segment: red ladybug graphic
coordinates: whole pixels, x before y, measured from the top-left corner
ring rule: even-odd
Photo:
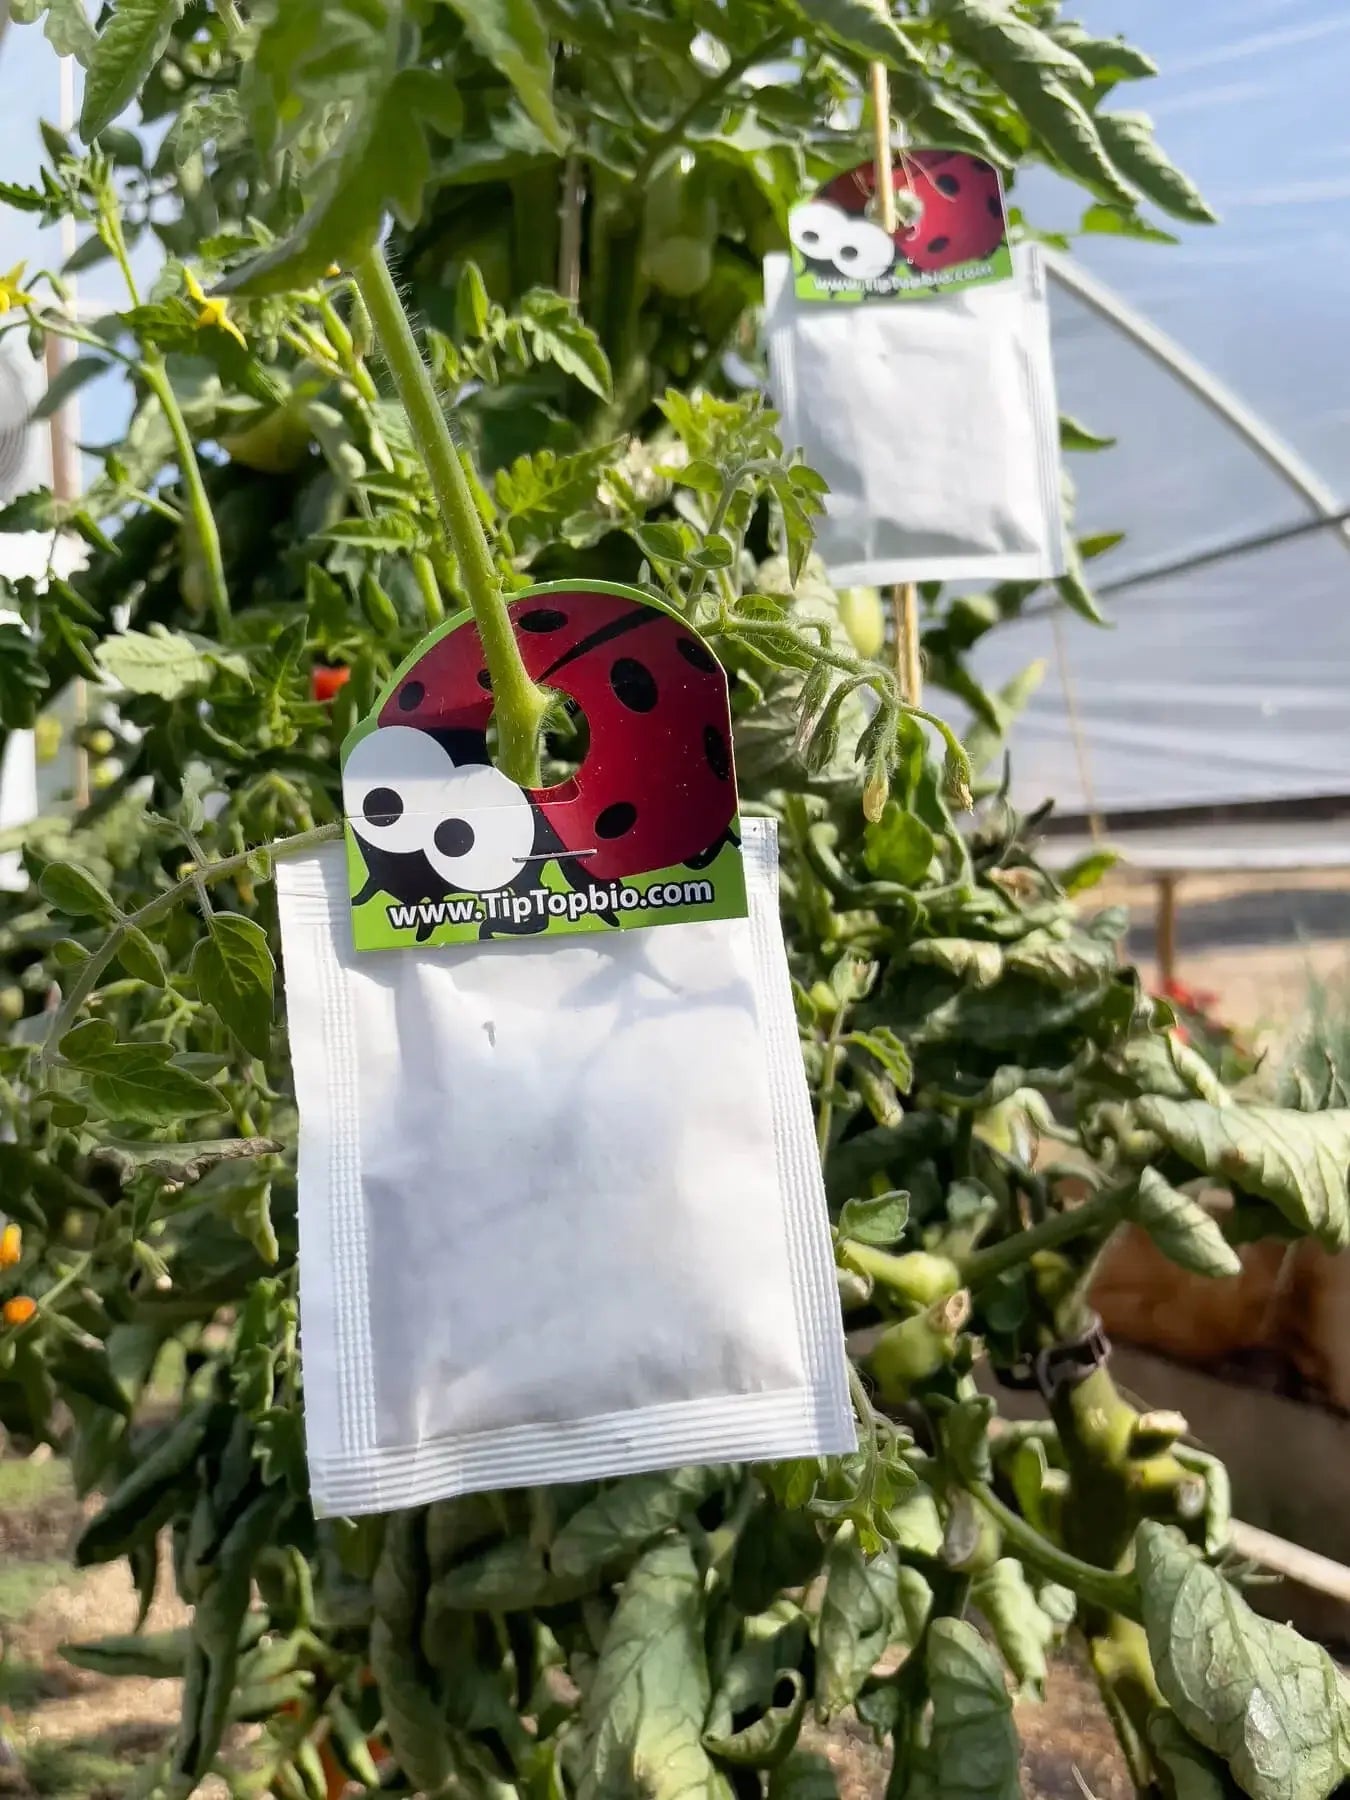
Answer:
[[[912,195],[922,209],[918,220],[899,228],[894,237],[901,255],[918,272],[931,272],[991,256],[1004,240],[1006,228],[999,176],[991,163],[968,153],[937,149],[907,151],[891,172],[895,193]],[[820,196],[852,214],[865,211],[876,183],[872,167],[864,166],[829,183]]]
[[[727,840],[737,812],[726,677],[702,639],[677,618],[625,595],[581,588],[522,595],[509,607],[524,663],[532,679],[575,702],[589,722],[590,749],[577,772],[554,789],[526,793],[538,821],[534,852],[516,859],[537,863],[553,852],[574,885],[627,877],[683,863],[706,867]],[[437,641],[406,671],[378,715],[378,727],[426,733],[459,771],[487,762],[486,737],[493,700],[477,629],[468,621]],[[380,798],[370,838],[398,836],[389,846],[405,856],[420,848],[412,821],[424,817],[449,842],[447,823],[430,817],[425,799],[392,794],[390,781],[376,770],[370,777]],[[397,826],[383,823],[404,802]]]

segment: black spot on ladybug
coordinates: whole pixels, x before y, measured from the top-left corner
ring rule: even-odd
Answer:
[[[1001,218],[1002,214],[1002,209],[1000,201],[997,195],[990,195],[987,201],[988,210],[992,216]]]
[[[682,637],[677,640],[676,648],[678,652],[692,667],[706,673],[714,673],[717,667],[715,658],[702,642],[691,637]]]
[[[708,725],[703,732],[703,743],[708,764],[714,775],[720,780],[727,780],[731,770],[731,759],[726,739],[722,732],[714,725]]]
[[[398,704],[401,711],[410,712],[420,707],[425,698],[426,690],[424,684],[418,681],[413,680],[405,683],[398,696]]]
[[[945,235],[939,235],[930,241],[927,246],[928,253],[937,254],[947,249],[950,243],[950,238]]]
[[[943,174],[936,177],[935,184],[939,191],[948,196],[953,196],[960,192],[960,181],[952,174]]]
[[[478,686],[486,691],[491,691],[492,684],[491,675],[487,669],[483,668],[478,672],[477,679]]]
[[[632,658],[620,658],[613,664],[610,674],[610,685],[615,696],[626,709],[638,713],[651,712],[657,704],[658,692],[654,677],[644,665]]]
[[[563,627],[567,622],[566,614],[556,609],[544,608],[537,608],[516,616],[515,623],[523,630],[537,634],[551,633]]]
[[[438,851],[445,856],[453,858],[465,855],[474,847],[475,835],[472,827],[465,819],[454,817],[440,822],[433,835],[433,840]]]
[[[637,809],[633,804],[626,802],[617,802],[604,809],[597,818],[595,828],[597,835],[607,840],[615,839],[627,833],[637,821]]]
[[[396,823],[404,811],[402,799],[392,788],[380,787],[371,790],[364,800],[362,811],[365,819],[371,826],[384,826]]]

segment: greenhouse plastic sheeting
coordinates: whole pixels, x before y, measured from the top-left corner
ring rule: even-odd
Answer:
[[[1311,501],[1158,362],[1072,293],[1058,287],[1053,310],[1056,369],[1063,409],[1119,441],[1114,451],[1068,458],[1079,493],[1079,532],[1124,530],[1127,541],[1091,566],[1115,629],[1100,632],[1062,611],[1059,635],[1043,613],[990,636],[978,657],[982,679],[996,687],[1031,660],[1046,660],[1045,680],[1012,736],[1015,798],[1028,805],[1055,794],[1061,813],[1140,811],[1350,794],[1350,734],[1344,689],[1350,666],[1350,537],[1335,527],[1252,552],[1241,541],[1350,507],[1350,362],[1343,345],[1350,312],[1350,134],[1343,128],[1345,72],[1350,65],[1350,10],[1337,0],[1235,0],[1231,5],[1181,8],[1172,0],[1086,0],[1080,14],[1094,31],[1125,34],[1161,64],[1158,80],[1117,88],[1110,104],[1151,111],[1164,146],[1196,180],[1223,220],[1216,228],[1175,227],[1179,248],[1093,235],[1074,240],[1075,261],[1224,384],[1310,479]],[[1073,227],[1083,201],[1047,177],[1018,189],[1028,216],[1044,226]],[[1182,572],[1164,572],[1207,552],[1216,559]],[[1233,823],[1229,850],[1239,852],[1244,826]],[[1310,848],[1327,828],[1307,826]],[[1070,696],[1082,729],[1075,745]]]

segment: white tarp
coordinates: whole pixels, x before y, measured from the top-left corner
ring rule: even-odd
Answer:
[[[1055,794],[1061,813],[1142,811],[1350,794],[1350,740],[1344,693],[1350,662],[1350,547],[1335,529],[1140,580],[1147,573],[1316,517],[1319,510],[1177,379],[1081,300],[1060,289],[1054,303],[1056,369],[1063,409],[1119,441],[1111,453],[1072,457],[1081,531],[1126,530],[1127,542],[1092,567],[1100,585],[1126,584],[1105,602],[1116,628],[1104,633],[1063,614],[1063,659],[1045,614],[991,635],[977,659],[984,680],[995,687],[1032,659],[1046,659],[1046,681],[1012,737],[1015,796],[1028,805]],[[1350,311],[1350,135],[1343,126],[1345,73],[1350,64],[1350,10],[1339,0],[1250,0],[1184,8],[1171,0],[1084,0],[1080,14],[1094,31],[1125,34],[1161,64],[1157,81],[1121,86],[1108,104],[1149,109],[1166,149],[1194,177],[1223,220],[1217,228],[1176,227],[1178,248],[1089,235],[1075,241],[1074,254],[1090,274],[1215,375],[1315,479],[1325,508],[1350,510],[1350,359],[1343,348]],[[1020,197],[1037,224],[1071,228],[1083,201],[1049,180],[1024,184]],[[1062,677],[1065,664],[1082,727],[1082,757],[1076,752]],[[1240,853],[1244,826],[1230,826],[1232,854]]]

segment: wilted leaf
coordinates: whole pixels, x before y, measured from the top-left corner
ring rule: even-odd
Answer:
[[[1040,1606],[1019,1561],[1005,1556],[976,1578],[971,1589],[971,1600],[987,1620],[1004,1658],[1021,1686],[1042,1700],[1048,1671],[1047,1653],[1057,1638],[1056,1626]]]
[[[1336,1109],[1314,1114],[1264,1105],[1217,1106],[1205,1101],[1179,1101],[1148,1095],[1135,1104],[1138,1121],[1198,1170],[1223,1178],[1245,1192],[1270,1201],[1299,1231],[1317,1236],[1332,1250],[1350,1245],[1350,1193],[1346,1192],[1350,1165],[1350,1110]]]
[[[1062,938],[1045,931],[1034,931],[1006,952],[1005,965],[1010,971],[1030,976],[1057,989],[1065,991],[1094,986],[1109,978],[1117,967],[1113,944],[1076,932]]]
[[[630,1477],[603,1491],[571,1517],[555,1536],[549,1551],[549,1564],[557,1575],[583,1578],[637,1553],[647,1543],[694,1510],[727,1480],[727,1469],[701,1466]]]
[[[1151,1748],[1171,1778],[1175,1791],[1175,1800],[1233,1800],[1240,1791],[1225,1766],[1184,1730],[1174,1712],[1159,1708],[1151,1715],[1148,1725],[1148,1737]]]
[[[846,1522],[836,1533],[826,1557],[826,1586],[818,1625],[815,1699],[817,1715],[826,1723],[852,1704],[867,1675],[889,1645],[900,1613],[896,1557],[890,1548],[869,1559],[863,1554],[854,1525]]]
[[[548,1567],[543,1549],[521,1537],[503,1542],[449,1569],[432,1587],[430,1606],[451,1611],[521,1611],[570,1599],[585,1591],[589,1583],[555,1575]]]
[[[208,935],[195,946],[189,971],[203,1000],[207,1002],[236,1037],[254,1056],[266,1056],[270,1045],[275,967],[264,931],[255,921],[236,914],[217,912],[208,917]]]
[[[748,1615],[764,1611],[784,1589],[804,1586],[820,1572],[826,1550],[817,1524],[808,1513],[788,1509],[771,1501],[755,1510],[737,1543],[732,1576],[732,1594],[737,1606]]]
[[[1350,1692],[1326,1651],[1285,1626],[1258,1617],[1230,1584],[1169,1527],[1147,1520],[1137,1532],[1135,1563],[1150,1651],[1160,1689],[1189,1734],[1229,1763],[1238,1782],[1253,1800],[1324,1800],[1350,1773]]]
[[[806,1684],[799,1671],[794,1668],[781,1670],[775,1685],[773,1702],[754,1719],[734,1730],[730,1728],[730,1709],[725,1724],[718,1716],[718,1709],[714,1706],[714,1724],[704,1733],[704,1747],[716,1758],[739,1767],[772,1768],[785,1759],[795,1746],[804,1717],[808,1698]]]
[[[910,955],[913,960],[938,967],[977,988],[987,988],[996,983],[1003,974],[1005,963],[1004,951],[998,943],[954,938],[934,938],[921,941],[911,946]]]
[[[167,46],[173,25],[183,10],[183,0],[116,0],[115,9],[92,44],[84,46],[88,59],[79,129],[84,141],[89,144],[132,102]]]
[[[580,1800],[627,1800],[636,1792],[655,1800],[731,1800],[731,1785],[718,1773],[701,1741],[712,1691],[705,1653],[702,1584],[688,1543],[674,1537],[650,1548],[631,1571],[606,1633],[600,1657],[583,1704],[582,1720],[586,1742],[579,1783]]]
[[[1128,1208],[1128,1215],[1147,1232],[1159,1249],[1182,1268],[1210,1277],[1229,1277],[1241,1273],[1241,1262],[1234,1248],[1226,1241],[1215,1219],[1195,1200],[1171,1186],[1150,1167],[1142,1172],[1138,1189]]]
[[[1020,1800],[1020,1746],[1000,1663],[973,1625],[945,1616],[934,1621],[927,1636],[926,1667],[933,1711],[931,1741],[910,1792],[936,1795],[942,1800]]]
[[[94,1160],[109,1164],[124,1185],[143,1173],[150,1173],[162,1181],[190,1185],[201,1179],[210,1169],[221,1163],[280,1154],[284,1147],[279,1141],[264,1136],[240,1139],[227,1138],[183,1143],[126,1142],[110,1141],[99,1144],[91,1154]]]

